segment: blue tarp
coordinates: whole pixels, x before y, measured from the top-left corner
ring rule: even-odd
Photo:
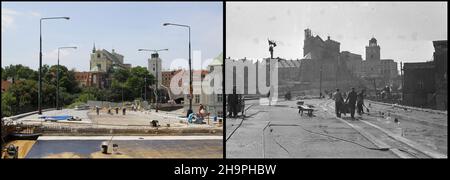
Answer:
[[[40,116],[39,118],[47,120],[66,120],[71,119],[74,117],[72,116],[65,115],[61,116]]]

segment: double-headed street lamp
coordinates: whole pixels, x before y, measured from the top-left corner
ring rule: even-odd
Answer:
[[[42,90],[42,54],[42,22],[43,20],[58,19],[64,19],[68,20],[71,18],[67,17],[49,17],[45,18],[41,18],[40,21],[40,45],[39,62],[39,79],[38,96],[38,114],[42,114],[42,106],[41,104],[42,100],[41,96]]]
[[[192,76],[191,59],[191,40],[190,33],[191,35],[191,30],[190,26],[186,25],[178,24],[168,23],[164,23],[163,26],[167,26],[170,25],[184,27],[188,28],[189,34],[189,73],[190,77],[189,86],[189,108],[187,112],[187,116],[193,112],[192,107],[193,90],[192,85]]]
[[[158,89],[158,77],[159,79],[158,75],[159,71],[158,73],[158,59],[156,59],[156,66],[155,71],[156,77],[155,94],[156,100],[155,98],[156,102],[156,112],[158,112],[158,91],[157,93]],[[163,51],[168,51],[168,49],[150,50],[152,49],[138,49],[138,51],[149,51],[154,52],[154,54],[158,55],[158,52]],[[146,90],[147,86],[146,85],[146,76],[145,79],[145,97],[144,97],[146,101]]]
[[[58,50],[57,68],[56,76],[57,80],[56,79],[57,83],[56,100],[56,109],[59,110],[59,97],[60,99],[59,92],[59,71],[60,67],[59,64],[60,50],[63,49],[74,49],[78,48],[74,46],[72,47],[59,47]]]

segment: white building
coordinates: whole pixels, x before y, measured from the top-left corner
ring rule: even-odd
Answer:
[[[93,72],[107,72],[111,69],[118,68],[122,68],[127,69],[131,68],[131,64],[124,64],[124,56],[120,54],[116,53],[114,49],[112,49],[112,53],[104,49],[100,50],[99,49],[95,49],[95,44],[90,55],[90,71]]]
[[[160,57],[159,59],[159,54],[157,53],[153,53],[152,55],[151,53],[151,58],[148,59],[148,71],[156,78],[157,78],[158,83],[158,87],[161,87],[162,79],[162,72],[161,74],[162,66],[162,61]]]
[[[208,113],[210,113],[210,118],[215,116],[222,117],[223,115],[223,102],[224,100],[222,92],[223,91],[222,87],[223,77],[222,73],[223,61],[223,54],[221,54],[217,57],[208,65],[207,70],[197,70],[193,71],[193,90],[192,109],[194,113],[198,113],[199,108],[200,104],[204,105]],[[184,109],[186,113],[189,108],[189,104],[188,93],[184,95]],[[189,81],[185,81],[182,86],[189,87]],[[188,75],[189,71],[185,71],[186,77],[190,77]]]

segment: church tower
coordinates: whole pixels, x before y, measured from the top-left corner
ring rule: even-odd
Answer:
[[[380,47],[377,43],[377,41],[373,36],[369,41],[369,46],[366,46],[366,60],[371,61],[375,61],[380,60]]]
[[[303,57],[311,51],[311,48],[313,41],[311,30],[311,29],[308,28],[304,30],[304,36],[303,53]]]

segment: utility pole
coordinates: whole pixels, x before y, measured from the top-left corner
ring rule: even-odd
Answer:
[[[56,99],[56,110],[60,110],[59,107],[59,97],[60,99],[59,90],[59,73],[60,65],[59,67],[60,53],[60,49],[74,49],[78,48],[74,46],[72,47],[59,47],[58,50],[57,68],[56,77],[57,84]]]
[[[319,91],[319,99],[323,98],[322,97],[322,63],[321,61],[320,70],[320,76]]]
[[[338,87],[338,75],[339,67],[338,69],[339,63],[339,55],[338,58],[336,62],[336,66],[335,71],[336,69],[335,76],[335,89],[339,88]]]
[[[403,63],[401,62],[400,61],[400,66],[401,70],[400,68],[401,72],[400,70],[401,74],[401,80],[402,92],[401,92],[402,94],[401,99],[402,97],[401,103],[403,106],[404,102],[404,74],[403,69],[404,71],[403,67]]]
[[[186,117],[193,112],[192,108],[193,90],[192,80],[193,81],[192,75],[192,71],[191,54],[191,27],[188,25],[179,24],[169,23],[164,23],[163,26],[176,26],[188,28],[189,46],[188,44],[189,50],[189,80],[190,78],[189,85],[189,110],[188,108]]]
[[[146,79],[148,78],[144,77],[144,85],[145,83],[144,88],[144,101],[147,101],[147,83]]]
[[[40,21],[40,44],[39,61],[39,70],[38,95],[38,114],[42,114],[42,22],[43,20],[58,19],[64,19],[68,20],[71,18],[67,17],[48,17],[44,18],[41,18]]]

